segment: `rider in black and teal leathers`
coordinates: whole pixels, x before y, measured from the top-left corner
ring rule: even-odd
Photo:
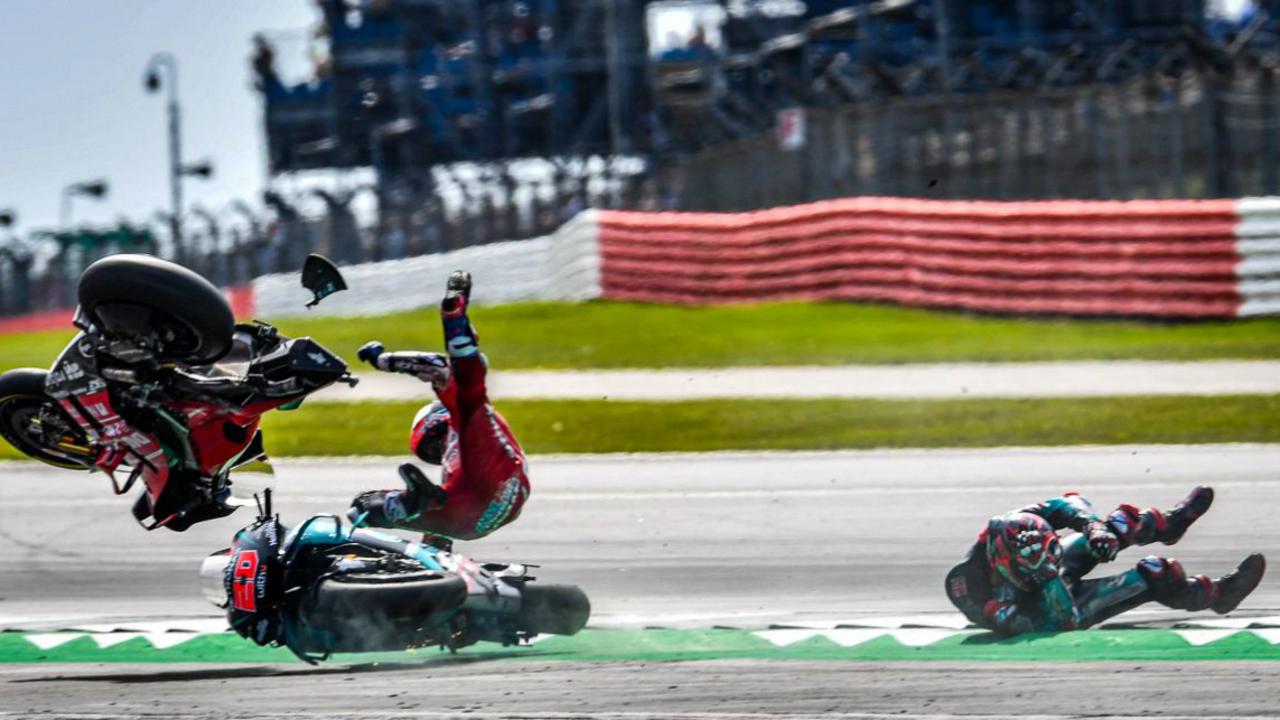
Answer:
[[[946,576],[946,591],[951,602],[976,625],[1007,635],[1087,628],[1144,603],[1153,601],[1172,608],[1192,611],[1210,609],[1222,614],[1231,611],[1257,586],[1265,569],[1265,559],[1259,554],[1249,556],[1237,569],[1214,581],[1204,574],[1189,578],[1177,560],[1148,555],[1125,573],[1097,579],[1084,579],[1098,564],[1113,561],[1118,552],[1132,545],[1175,544],[1214,501],[1212,489],[1199,487],[1169,512],[1123,504],[1104,517],[1099,517],[1088,500],[1076,493],[1068,493],[1022,509],[992,518],[962,562]],[[1061,530],[1075,531],[1059,536]]]

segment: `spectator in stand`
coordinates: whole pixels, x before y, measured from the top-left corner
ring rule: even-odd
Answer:
[[[275,54],[274,49],[263,34],[258,34],[253,37],[254,51],[251,61],[251,65],[257,80],[257,88],[265,93],[283,92],[284,88],[278,76],[274,66]]]

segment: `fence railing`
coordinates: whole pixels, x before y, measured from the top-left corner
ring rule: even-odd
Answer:
[[[333,204],[318,216],[305,216],[286,206],[278,206],[276,217],[223,227],[213,223],[191,223],[180,247],[168,240],[144,247],[110,242],[88,244],[59,242],[52,233],[42,233],[27,241],[0,242],[0,317],[70,308],[76,304],[75,285],[82,270],[100,257],[121,252],[152,252],[181,263],[223,287],[239,286],[264,275],[297,271],[308,253],[319,252],[344,265],[424,256],[504,241],[544,236],[587,207],[617,205],[622,196],[593,195],[580,188],[558,193],[549,198],[534,196],[519,204],[480,202],[463,211],[446,212],[435,199],[383,208],[376,224],[361,226],[347,203]]]
[[[1275,92],[1275,71],[1265,68],[1226,76],[1193,73],[1177,77],[1152,76],[1115,84],[995,91],[987,94],[877,100],[852,106],[806,110],[803,146],[786,150],[772,133],[709,148],[684,162],[681,209],[735,211],[860,195],[927,197],[943,199],[1110,199],[1231,197],[1280,194],[1280,97]]]

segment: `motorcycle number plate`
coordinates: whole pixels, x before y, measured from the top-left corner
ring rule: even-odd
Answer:
[[[256,612],[256,589],[259,558],[257,550],[242,550],[236,554],[233,567],[232,586],[232,601],[234,609],[249,612]]]

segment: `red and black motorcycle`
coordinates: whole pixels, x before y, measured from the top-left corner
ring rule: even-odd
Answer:
[[[165,527],[179,532],[200,521],[226,516],[239,506],[231,494],[230,471],[265,456],[259,418],[270,410],[295,408],[309,395],[336,382],[356,383],[343,360],[309,338],[288,339],[267,323],[237,324],[225,298],[209,281],[182,267],[147,255],[115,255],[96,262],[83,272],[78,287],[79,308],[74,323],[80,330],[49,370],[15,369],[0,375],[0,435],[24,454],[57,467],[104,472],[118,495],[126,493],[141,479],[143,487],[132,513],[147,530]],[[303,284],[320,298],[345,287],[335,267],[314,255],[303,272]]]

